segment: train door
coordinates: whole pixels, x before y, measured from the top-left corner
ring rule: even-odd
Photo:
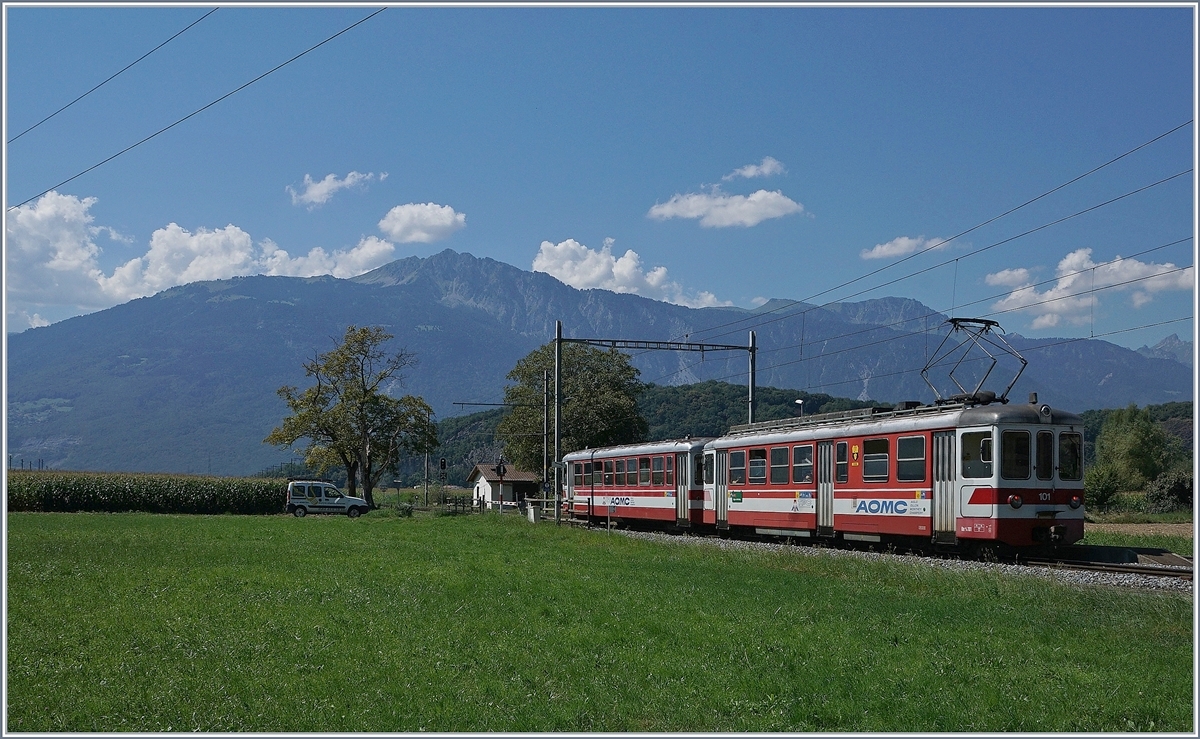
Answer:
[[[692,466],[688,464],[688,454],[678,452],[675,456],[675,496],[677,524],[683,526],[689,525],[690,521],[689,478]]]
[[[958,497],[955,493],[956,474],[955,469],[955,432],[951,431],[933,433],[933,543],[953,544],[957,542],[956,530],[957,508]]]
[[[728,451],[719,449],[716,453],[715,484],[714,493],[715,521],[718,529],[728,529]]]
[[[830,441],[822,441],[817,444],[817,532],[819,536],[833,536],[834,465],[834,443]]]

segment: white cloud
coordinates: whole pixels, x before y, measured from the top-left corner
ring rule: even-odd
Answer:
[[[1136,309],[1152,301],[1155,293],[1177,290],[1192,290],[1194,286],[1194,267],[1180,268],[1172,263],[1151,263],[1117,257],[1110,262],[1098,264],[1091,259],[1091,248],[1082,248],[1068,254],[1057,264],[1056,273],[1058,278],[1052,286],[1040,293],[1034,285],[1028,284],[1029,271],[1023,268],[1005,270],[985,276],[988,284],[1020,285],[1015,290],[992,306],[993,311],[1023,311],[1034,316],[1031,327],[1035,329],[1054,327],[1064,323],[1079,325],[1090,321],[1093,307],[1099,304],[1097,291],[1130,291],[1130,304]],[[1024,277],[1026,284],[1016,282],[1018,276]]]
[[[268,239],[261,243],[263,273],[270,275],[308,277],[327,274],[340,278],[355,277],[394,259],[395,246],[391,243],[373,236],[362,238],[358,245],[348,250],[338,250],[328,253],[321,247],[312,248],[307,255],[293,258],[284,250]]]
[[[985,280],[986,284],[994,286],[1000,286],[1017,287],[1030,285],[1031,279],[1031,275],[1030,270],[1023,268],[1018,268],[1014,269],[1006,269],[999,272],[986,275]]]
[[[289,185],[285,189],[290,193],[293,205],[304,205],[311,210],[327,202],[337,191],[370,181],[375,177],[374,173],[360,173],[352,170],[345,178],[338,179],[335,174],[330,174],[320,181],[314,181],[309,174],[305,174],[303,191],[298,192]],[[382,173],[379,178],[381,182],[387,177],[387,173]]]
[[[632,250],[627,250],[620,258],[612,255],[613,239],[606,239],[601,250],[593,250],[571,238],[557,244],[544,240],[532,266],[534,271],[544,272],[577,289],[599,288],[621,293],[630,293],[689,307],[707,307],[733,304],[728,301],[719,301],[711,292],[703,291],[688,296],[679,284],[668,279],[666,267],[658,266],[647,272],[642,269],[640,256]]]
[[[741,167],[726,175],[722,179],[727,181],[736,178],[749,178],[769,176],[777,174],[781,174],[786,171],[782,163],[772,157],[766,156],[759,165],[752,164]]]
[[[342,278],[356,276],[394,259],[394,244],[374,236],[365,237],[353,248],[327,252],[320,247],[294,258],[268,238],[256,244],[248,233],[234,225],[212,230],[201,228],[192,233],[173,222],[153,232],[147,252],[116,267],[107,275],[97,264],[102,251],[93,239],[101,233],[116,234],[109,228],[92,226],[94,198],[80,198],[53,192],[8,213],[6,233],[7,298],[10,327],[46,325],[49,321],[44,315],[64,317],[97,310],[185,283],[257,274],[304,276],[327,274]]]
[[[765,220],[803,212],[803,206],[777,191],[759,190],[748,196],[725,194],[715,185],[708,193],[675,194],[667,203],[657,204],[650,209],[646,216],[659,220],[674,218],[700,219],[700,225],[704,227],[724,227],[735,226],[752,227]]]
[[[932,247],[936,250],[944,249],[949,244],[942,245],[944,239],[938,238],[927,239],[923,236],[913,237],[902,236],[882,244],[877,244],[870,250],[865,249],[860,252],[861,259],[873,259],[890,258],[904,256]]]
[[[400,243],[428,243],[444,239],[465,226],[466,214],[457,213],[452,207],[433,203],[410,203],[392,208],[379,223],[378,227],[393,240]]]

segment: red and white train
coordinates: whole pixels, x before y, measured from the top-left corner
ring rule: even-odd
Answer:
[[[678,440],[580,451],[565,455],[567,505],[575,516],[599,522],[670,525],[813,539],[905,543],[977,553],[1066,545],[1083,538],[1083,422],[1081,416],[1040,405],[1032,395],[1029,404],[1001,404],[978,399],[925,406],[906,404],[896,409],[865,409],[737,426],[720,438]]]

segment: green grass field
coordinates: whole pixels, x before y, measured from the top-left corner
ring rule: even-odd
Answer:
[[[934,569],[906,561],[874,562],[783,552],[742,552],[641,541],[603,532],[530,524],[515,516],[322,517],[8,514],[8,732],[118,731],[862,731],[913,732],[1192,731],[1193,606],[1191,596],[1060,585],[1036,578]]]

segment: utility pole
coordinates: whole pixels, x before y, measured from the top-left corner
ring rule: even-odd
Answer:
[[[555,360],[554,401],[555,405],[554,420],[554,484],[555,518],[556,525],[561,524],[561,455],[560,451],[561,435],[561,404],[562,382],[561,374],[562,364],[562,321],[556,321],[555,350]]]

